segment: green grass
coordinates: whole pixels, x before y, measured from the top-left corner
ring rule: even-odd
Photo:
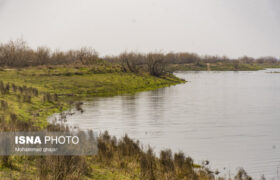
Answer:
[[[77,96],[87,96],[114,95],[124,93],[131,93],[143,90],[149,90],[154,89],[165,86],[175,84],[182,81],[177,78],[173,77],[168,79],[154,77],[147,74],[143,74],[139,75],[131,73],[114,72],[110,73],[90,73],[90,69],[86,70],[81,68],[80,74],[69,73],[74,69],[70,69],[65,74],[64,69],[52,69],[50,72],[45,70],[39,70],[37,71],[33,69],[25,69],[20,71],[16,70],[12,70],[2,71],[0,73],[1,80],[5,82],[12,82],[18,85],[24,85],[34,87],[41,91],[60,94],[60,95]],[[58,75],[58,72],[64,72],[62,73]]]
[[[18,86],[24,86],[36,88],[42,93],[45,93],[58,94],[59,100],[59,105],[57,102],[49,103],[42,103],[42,94],[37,97],[32,97],[31,103],[25,103],[17,101],[16,93],[11,92],[9,95],[0,95],[0,100],[2,99],[9,103],[9,111],[16,113],[19,119],[25,121],[35,121],[37,126],[44,127],[47,125],[47,117],[56,112],[70,108],[68,101],[81,100],[92,97],[101,96],[107,96],[116,95],[124,93],[133,93],[146,90],[151,90],[183,82],[183,81],[171,75],[167,77],[160,78],[148,75],[149,74],[137,74],[120,72],[117,68],[104,72],[101,67],[99,72],[98,70],[93,71],[93,67],[87,68],[88,67],[72,68],[57,67],[55,68],[30,68],[18,70],[16,69],[8,69],[0,71],[0,80],[6,84],[9,83],[13,83]],[[38,117],[33,116],[36,112],[41,116]]]

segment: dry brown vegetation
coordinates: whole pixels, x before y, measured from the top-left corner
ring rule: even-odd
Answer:
[[[175,53],[171,52],[167,53],[150,53],[146,54],[142,53],[129,52],[122,53],[117,56],[111,56],[99,57],[97,52],[91,48],[81,48],[80,50],[58,51],[60,50],[52,51],[46,47],[39,47],[35,50],[29,47],[25,41],[18,39],[20,40],[12,41],[0,45],[0,67],[12,67],[19,68],[33,66],[75,65],[92,66],[99,64],[111,63],[120,65],[123,72],[131,72],[135,73],[144,72],[148,72],[152,75],[157,76],[161,76],[167,73],[167,71],[172,70],[172,68],[167,69],[167,65],[183,65],[192,64],[199,69],[203,70],[203,66],[208,63],[215,64],[231,64],[233,69],[229,69],[225,66],[220,67],[227,70],[239,70],[241,64],[260,66],[266,67],[267,66],[280,66],[280,60],[274,57],[262,57],[257,59],[245,56],[236,59],[232,59],[225,56],[221,57],[217,56],[201,56],[197,54],[184,52]]]
[[[193,53],[182,52],[176,53],[171,52],[164,54],[166,53],[152,53],[146,54],[136,53],[130,52],[132,53],[125,53],[126,56],[127,54],[127,59],[131,60],[136,61],[138,65],[144,64],[151,59],[150,55],[155,55],[164,61],[164,63],[169,64],[188,64],[197,63],[195,64],[204,63],[214,63],[223,62],[225,63],[234,61],[239,63],[250,64],[256,63],[259,64],[279,64],[279,59],[270,56],[257,58],[256,59],[251,57],[244,56],[236,59],[229,58],[225,56],[219,57],[221,56],[201,56],[197,54]],[[104,59],[110,62],[115,62],[115,63],[119,62],[124,54],[119,55],[121,56],[106,56]],[[135,57],[137,57],[137,61],[136,59]]]
[[[61,51],[57,50],[53,52],[47,47],[38,47],[37,50],[34,50],[29,47],[25,41],[21,40],[11,41],[5,44],[0,44],[0,67],[26,67],[30,66],[51,65],[63,65],[76,64],[89,65],[98,63],[100,60],[96,51],[91,48],[83,48],[79,50],[70,50],[66,52]]]

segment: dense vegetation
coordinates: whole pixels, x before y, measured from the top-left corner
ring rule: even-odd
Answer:
[[[110,57],[100,58],[94,50],[86,48],[77,51],[59,52],[61,51],[52,52],[47,48],[40,47],[35,51],[30,48],[22,41],[4,43],[0,47],[0,131],[33,131],[45,129],[52,131],[67,131],[68,128],[60,125],[48,123],[47,119],[51,114],[64,111],[72,107],[83,112],[81,100],[98,96],[116,95],[123,93],[134,93],[138,91],[149,90],[185,82],[166,71],[170,65],[176,65],[179,61],[167,62],[171,54],[151,53],[146,55],[133,53],[124,53],[117,57]],[[200,165],[194,164],[192,159],[180,152],[174,154],[169,150],[160,151],[160,156],[156,157],[151,148],[143,149],[139,143],[126,136],[119,140],[105,132],[98,137],[98,154],[94,156],[2,156],[0,163],[0,179],[55,179],[59,180],[68,179],[203,179],[225,179],[219,176],[219,171],[210,171],[208,160]],[[240,169],[235,177],[236,180],[251,179],[244,170]],[[191,63],[202,65],[209,62],[198,60]],[[272,61],[273,65],[279,63]]]
[[[151,62],[156,62],[152,59],[158,59],[157,63],[161,63],[160,69],[165,69],[170,72],[178,70],[187,71],[203,71],[207,70],[222,71],[240,71],[255,70],[259,70],[267,68],[280,68],[280,60],[273,57],[263,57],[255,59],[250,57],[245,56],[240,58],[235,59],[231,59],[226,57],[212,56],[200,56],[196,54],[192,53],[173,53],[171,52],[166,54],[162,53],[151,53],[147,54],[135,53],[124,53],[118,56],[108,56],[104,58],[107,61],[114,63],[118,63],[125,62],[135,69],[139,68],[145,64]]]
[[[0,44],[0,67],[14,67],[18,68],[22,67],[39,66],[46,65],[44,66],[61,65],[82,65],[87,66],[99,64],[108,63],[120,66],[121,70],[124,72],[130,72],[137,73],[143,71],[149,72],[151,75],[160,76],[168,71],[183,70],[193,70],[197,71],[202,70],[219,70],[217,71],[226,70],[234,71],[241,70],[258,70],[270,67],[280,67],[280,60],[274,57],[261,57],[256,59],[251,57],[244,56],[236,59],[232,59],[224,56],[223,57],[215,56],[200,56],[194,53],[189,53],[185,52],[181,53],[148,53],[148,54],[129,52],[131,53],[123,53],[117,56],[111,56],[99,57],[97,52],[91,48],[83,48],[79,50],[70,50],[65,52],[57,50],[53,51],[46,47],[39,47],[35,50],[31,49],[24,40],[19,40],[15,41],[11,41],[5,44]]]

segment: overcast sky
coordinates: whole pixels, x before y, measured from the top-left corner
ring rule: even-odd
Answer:
[[[159,51],[167,52],[172,51],[176,52],[180,51],[195,52],[200,54],[219,55],[225,55],[231,57],[237,57],[245,55],[256,57],[265,56],[273,56],[280,57],[280,0],[275,0],[0,0],[0,41],[5,42],[19,38],[25,39],[32,48],[42,45],[61,50],[75,49],[87,46],[95,48],[101,55],[110,54],[117,54],[123,51],[136,51],[140,52]]]

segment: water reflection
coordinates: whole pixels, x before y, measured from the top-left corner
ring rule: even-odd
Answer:
[[[176,75],[189,81],[188,83],[160,89],[155,91],[144,92],[131,95],[97,98],[90,102],[85,102],[84,108],[85,112],[82,114],[77,113],[68,119],[68,123],[79,126],[84,129],[92,129],[96,131],[101,131],[108,130],[110,133],[119,137],[126,133],[130,136],[139,140],[146,145],[150,144],[157,150],[165,148],[170,148],[174,151],[181,150],[195,159],[199,162],[206,159],[212,163],[212,167],[216,167],[224,173],[228,173],[229,168],[233,173],[239,165],[243,167],[254,177],[259,177],[263,174],[270,178],[277,176],[277,168],[280,163],[280,133],[279,129],[280,125],[280,93],[280,74],[274,73],[266,73],[266,71],[258,71],[256,72],[181,72]]]

